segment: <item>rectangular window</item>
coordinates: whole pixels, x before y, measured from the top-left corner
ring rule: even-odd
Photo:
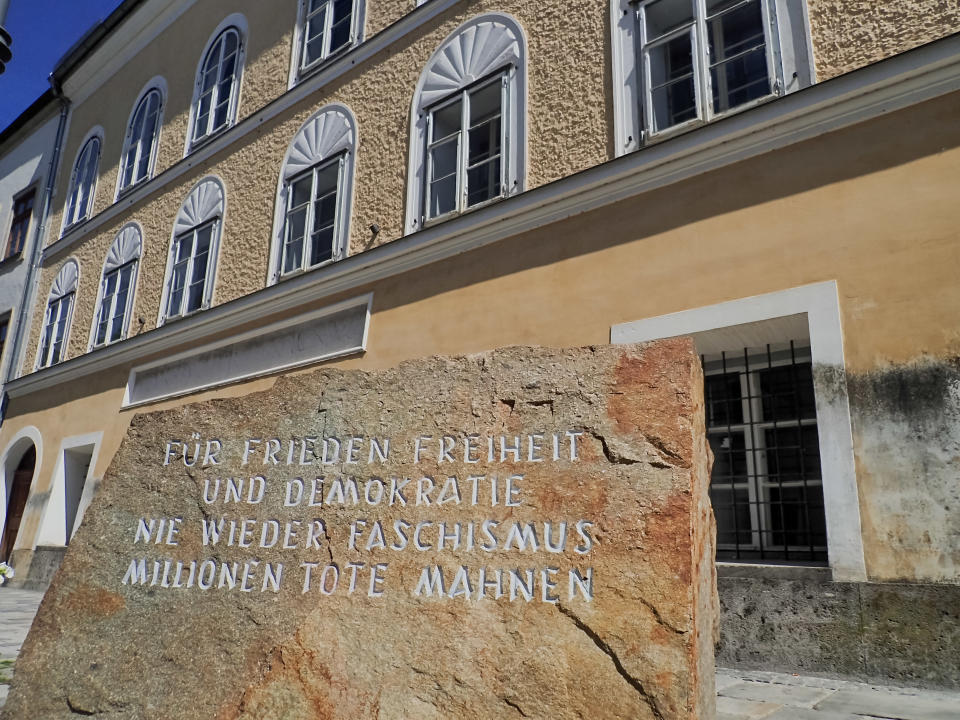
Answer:
[[[478,206],[503,195],[505,190],[503,152],[505,143],[503,109],[506,105],[507,84],[505,75],[500,75],[478,86],[461,91],[430,111],[428,136],[425,219],[432,219]]]
[[[167,319],[189,314],[204,307],[206,299],[210,247],[217,220],[200,226],[175,238],[174,261],[170,282],[167,312]]]
[[[647,0],[640,3],[637,10],[642,77],[645,131],[652,135],[690,123],[708,121],[722,114],[773,94],[775,88],[768,14],[770,10],[766,0]]]
[[[281,275],[288,275],[320,265],[333,259],[340,234],[339,223],[339,193],[343,176],[344,159],[342,155],[313,168],[289,182],[282,259]]]
[[[703,357],[707,437],[714,456],[710,493],[717,522],[718,559],[738,561],[793,561],[825,565],[827,560],[825,514],[810,349],[791,342]]]
[[[352,37],[353,11],[353,0],[307,0],[306,4],[302,35],[301,69],[306,69],[350,44]]]
[[[46,313],[41,346],[39,367],[46,367],[60,362],[64,355],[65,337],[74,294],[70,293],[54,300],[49,303]]]
[[[24,248],[33,212],[35,190],[30,190],[14,200],[13,211],[13,217],[5,253],[3,259],[19,255]]]
[[[106,274],[103,279],[102,297],[94,345],[99,346],[111,343],[121,339],[125,325],[125,321],[129,306],[133,275],[135,271],[136,263],[132,262]]]

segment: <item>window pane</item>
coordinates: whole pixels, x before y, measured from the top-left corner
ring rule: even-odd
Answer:
[[[707,20],[707,38],[711,67],[714,112],[721,112],[770,93],[766,56],[766,44],[761,6],[758,0],[724,12],[720,12]],[[721,11],[728,3],[712,3]]]
[[[728,373],[726,374],[708,375],[705,379],[705,401],[708,424],[712,427],[728,425],[736,425],[743,422],[743,409],[741,397],[740,373]]]
[[[334,52],[348,43],[350,39],[351,25],[351,15],[353,0],[333,0],[333,24],[331,30],[330,53]]]
[[[717,545],[752,545],[752,533],[751,510],[748,491],[744,488],[731,489],[711,486],[709,493],[713,507],[717,524]]]
[[[208,263],[210,243],[212,237],[213,225],[209,224],[200,228],[196,232],[196,249],[194,257],[192,274],[187,292],[185,312],[191,312],[202,307],[204,298],[204,294]]]
[[[317,171],[317,198],[314,204],[314,230],[311,237],[311,247],[309,264],[312,266],[330,259],[333,254],[333,243],[335,232],[337,200],[337,187],[339,175],[339,163],[334,163]]]
[[[644,6],[644,15],[646,34],[646,41],[649,42],[670,32],[693,22],[693,0],[659,0]]]
[[[770,479],[784,482],[811,479],[819,480],[821,476],[817,427],[813,424],[801,427],[781,427],[765,430],[765,441],[767,460],[767,468]]]
[[[470,124],[468,148],[468,164],[473,165],[488,159],[495,155],[499,155],[501,148],[501,110],[502,88],[499,82],[487,86],[470,95]]]
[[[324,4],[323,8],[309,19],[306,24],[304,44],[304,57],[303,64],[306,66],[322,58],[324,47],[324,31],[326,19],[326,5]]]
[[[811,363],[798,363],[793,365],[779,366],[763,370],[758,373],[761,387],[763,420],[768,421],[779,421],[801,418],[815,418],[815,404],[813,388]]]
[[[735,432],[728,434],[708,434],[708,440],[714,456],[714,463],[711,478],[711,484],[730,485],[737,483],[745,483],[748,479],[747,451],[745,445],[745,435],[741,432]]]
[[[652,103],[654,130],[662,130],[697,117],[696,96],[692,62],[692,34],[683,34],[649,50]]]
[[[430,152],[431,174],[429,186],[430,205],[428,209],[428,217],[436,217],[456,209],[457,178],[456,174],[459,154],[459,138],[455,137],[434,147]]]
[[[490,161],[469,169],[467,173],[467,206],[469,207],[501,195],[500,181],[501,165],[499,156]]]
[[[455,102],[438,109],[432,113],[431,132],[431,142],[446,138],[460,131],[462,119],[462,101],[459,100]]]
[[[282,272],[286,273],[302,268],[302,253],[307,213],[307,208],[304,206],[287,214],[287,232],[285,240],[283,265]]]

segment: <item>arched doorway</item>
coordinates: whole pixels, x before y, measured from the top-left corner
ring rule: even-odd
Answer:
[[[31,444],[24,453],[12,474],[12,478],[8,488],[4,527],[0,541],[0,561],[7,562],[15,544],[21,521],[28,497],[36,463],[36,448]]]

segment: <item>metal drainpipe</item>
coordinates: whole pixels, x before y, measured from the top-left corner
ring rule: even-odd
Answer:
[[[33,278],[40,264],[42,253],[42,244],[49,216],[70,105],[69,101],[55,77],[51,74],[49,81],[55,95],[60,103],[60,112],[55,142],[48,166],[46,186],[39,220],[34,236],[19,310],[10,360],[5,379],[5,384],[15,379],[24,356],[23,347],[25,327],[29,325],[30,314],[35,296]],[[0,409],[0,424],[4,418],[8,399],[6,391],[4,391]],[[0,10],[4,9],[5,0],[0,0]]]

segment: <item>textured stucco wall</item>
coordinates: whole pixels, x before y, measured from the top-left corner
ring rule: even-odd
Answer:
[[[297,0],[242,0],[230,3],[197,2],[178,18],[130,62],[126,64],[102,86],[72,109],[48,240],[52,242],[59,237],[73,163],[88,131],[98,125],[105,129],[94,206],[94,215],[114,203],[120,162],[128,122],[140,91],[157,74],[165,78],[168,91],[157,152],[154,176],[183,159],[194,85],[204,49],[213,32],[228,15],[239,12],[245,16],[249,26],[244,69],[239,99],[237,119],[245,118],[287,90],[292,35],[297,16]]]
[[[156,192],[108,225],[83,238],[68,251],[81,262],[81,277],[67,357],[83,353],[87,349],[103,258],[118,229],[132,219],[143,225],[144,254],[133,317],[143,316],[146,330],[156,326],[169,242],[176,213],[193,184],[209,172],[221,176],[227,189],[227,205],[213,303],[220,304],[262,288],[266,282],[278,176],[288,144],[304,121],[325,104],[338,101],[350,107],[357,119],[359,142],[356,161],[354,212],[351,221],[350,254],[401,237],[406,193],[410,107],[417,80],[430,56],[448,34],[474,15],[496,10],[513,14],[528,32],[528,189],[547,183],[609,159],[610,109],[605,100],[608,64],[573,63],[574,58],[605,56],[608,33],[606,17],[596,0],[562,3],[558,0],[533,6],[520,0],[461,3],[419,29],[411,37],[326,86],[309,98],[188,173],[183,180]],[[248,83],[260,87],[259,74],[279,74],[280,61],[250,64],[244,76],[243,103],[249,102]],[[41,294],[44,298],[65,255],[46,262],[40,277]],[[33,324],[29,368],[35,356],[44,307],[39,303]],[[382,228],[374,243],[368,228],[375,222]],[[164,128],[165,146],[176,133],[172,125]],[[211,28],[222,19],[218,14],[209,18]],[[289,36],[278,44],[289,49]],[[282,67],[283,83],[290,67]],[[177,141],[182,152],[182,130]],[[98,190],[101,203],[107,195]],[[190,12],[180,19],[189,22]]]
[[[818,82],[825,80],[960,31],[960,5],[954,0],[807,0]]]

